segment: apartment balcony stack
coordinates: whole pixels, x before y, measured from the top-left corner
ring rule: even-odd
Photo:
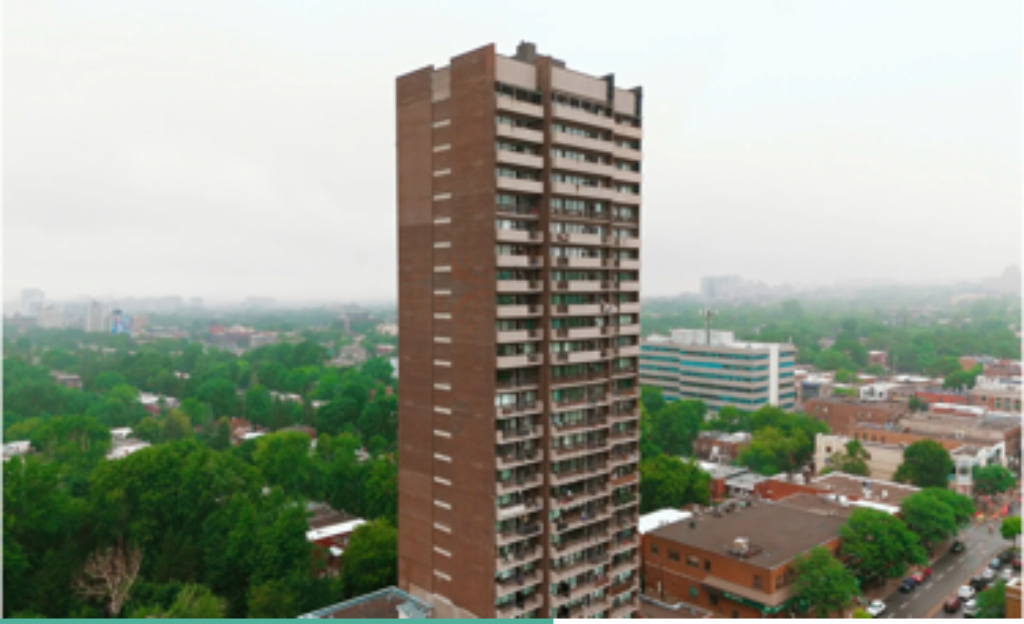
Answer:
[[[498,55],[490,45],[453,58],[445,68],[425,67],[397,79],[400,366],[403,374],[399,413],[399,586],[434,605],[438,617],[630,617],[637,611],[639,477],[639,232],[641,168],[641,90],[617,88],[614,75],[597,77],[577,72],[523,42],[513,57]]]

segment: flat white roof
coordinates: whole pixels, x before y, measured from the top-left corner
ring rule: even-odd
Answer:
[[[901,509],[897,506],[863,500],[855,500],[849,502],[850,506],[868,508],[887,513],[890,515],[896,515]]]
[[[353,532],[357,528],[367,522],[362,519],[356,519],[315,529],[307,532],[306,535],[307,541],[316,541]]]
[[[663,509],[639,516],[638,530],[641,535],[645,534],[666,525],[671,524],[689,519],[693,517],[692,513],[674,509]]]

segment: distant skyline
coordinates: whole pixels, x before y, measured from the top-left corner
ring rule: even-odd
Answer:
[[[485,3],[197,2],[23,0],[4,3],[4,301],[17,300],[23,288],[41,288],[50,299],[177,294],[216,302],[263,295],[282,301],[382,301],[395,299],[394,79],[399,75],[492,42],[507,55],[521,39],[589,74],[615,73],[618,85],[644,87],[643,295],[658,296],[698,290],[701,276],[734,274],[772,285],[831,284],[855,279],[936,284],[991,277],[1021,260],[1021,9],[1018,2],[871,1],[631,3],[591,2],[583,14],[572,4],[521,1],[512,12]]]

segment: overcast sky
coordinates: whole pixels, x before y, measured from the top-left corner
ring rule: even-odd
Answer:
[[[393,299],[396,290],[394,77],[491,42],[507,55],[524,39],[587,74],[615,73],[618,85],[644,87],[643,286],[645,296],[695,290],[703,274],[737,274],[771,283],[821,283],[864,278],[928,281],[995,275],[1021,257],[1021,10],[1018,0],[961,1],[632,2],[404,2],[205,0],[51,2],[23,0],[3,2],[4,298],[14,298],[24,287],[39,287],[50,297],[181,294],[217,300],[265,294],[280,299]]]

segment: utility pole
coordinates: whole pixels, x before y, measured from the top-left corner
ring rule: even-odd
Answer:
[[[706,343],[709,347],[711,344],[711,322],[714,317],[718,316],[718,312],[709,308],[705,308],[700,310],[699,314],[705,319],[705,325]]]

